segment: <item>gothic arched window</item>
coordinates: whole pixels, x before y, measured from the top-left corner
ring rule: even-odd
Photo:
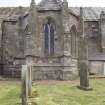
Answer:
[[[54,39],[55,27],[54,20],[53,22],[52,18],[48,18],[46,23],[44,25],[44,36],[45,40],[44,38],[45,46],[45,55],[48,55],[46,56],[50,55],[54,55]]]
[[[77,31],[75,26],[72,26],[71,29],[71,53],[73,57],[77,57],[78,51],[78,46],[77,35]]]

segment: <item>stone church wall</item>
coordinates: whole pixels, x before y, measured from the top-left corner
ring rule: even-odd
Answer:
[[[92,75],[105,75],[104,70],[105,72],[104,68],[105,69],[104,65],[105,63],[104,61],[90,61],[89,65],[90,69],[89,73]]]
[[[2,61],[4,66],[3,65],[3,69],[4,75],[14,76],[18,77],[21,75],[19,75],[21,71],[20,72],[21,68],[21,65],[24,64],[24,60],[21,55],[20,46],[19,42],[20,42],[19,36],[18,33],[18,25],[17,21],[4,21],[3,26],[3,39],[2,43],[3,47],[2,45],[3,49],[3,57]]]
[[[2,65],[3,67],[2,62],[2,42],[1,44],[2,40],[2,19],[0,19],[0,74],[3,74],[3,72]]]
[[[19,76],[21,72],[21,65],[26,63],[25,62],[31,63],[30,62],[27,56],[31,56],[32,57],[33,65],[33,71],[34,79],[41,80],[51,79],[68,80],[73,79],[78,76],[77,59],[77,57],[73,58],[71,52],[71,35],[70,30],[73,25],[77,26],[78,22],[77,18],[75,18],[75,16],[70,15],[70,17],[69,18],[68,9],[68,3],[64,2],[62,6],[64,6],[64,7],[56,9],[50,8],[47,10],[40,10],[39,8],[38,12],[36,6],[32,1],[31,6],[30,12],[26,17],[24,21],[24,19],[19,23],[19,19],[15,20],[16,19],[12,20],[12,19],[4,21],[3,26],[3,39],[2,43],[3,53],[3,62],[4,66],[3,71],[4,69],[4,75],[9,75],[13,77],[19,77]],[[44,34],[45,36],[44,29],[44,24],[45,26],[47,18],[51,18],[56,26],[56,28],[54,32],[54,55],[49,54],[47,57],[45,54],[45,39]],[[22,37],[23,34],[20,33],[21,29],[22,28],[26,31],[25,36]],[[28,29],[24,29],[22,26],[20,29],[19,25],[21,25],[27,28],[26,26],[29,26]],[[24,43],[27,45],[25,46],[23,45],[22,41],[28,41]],[[39,26],[35,29],[34,31],[34,26]],[[77,41],[76,38],[73,40]],[[19,15],[21,20],[21,16]],[[77,30],[74,31],[78,32]],[[25,58],[26,55],[26,60]]]
[[[46,11],[47,12],[41,11],[43,12],[38,12],[39,27],[39,32],[40,42],[41,56],[45,56],[44,53],[44,24],[46,23],[47,19],[47,18],[51,18],[54,22],[56,26],[56,29],[54,39],[54,45],[55,55],[57,56],[61,56],[63,53],[63,41],[62,43],[63,39],[63,36],[61,30],[60,30],[62,26],[61,21],[61,15],[59,11],[57,12],[56,10],[55,12],[51,11],[53,12],[49,11],[50,12]]]
[[[102,51],[101,47],[102,49],[101,44],[101,40],[100,29],[99,22],[98,21],[94,21],[90,22],[92,21],[89,21],[85,22],[84,26],[84,30],[85,34],[84,32],[85,37],[89,38],[88,39],[88,45],[89,51],[89,55],[92,55],[96,53],[100,53]]]

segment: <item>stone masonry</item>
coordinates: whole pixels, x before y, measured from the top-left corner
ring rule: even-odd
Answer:
[[[105,62],[104,45],[104,17],[105,19],[104,12],[104,8],[99,8],[100,12],[97,12],[97,9],[93,8],[83,8],[84,13],[82,17],[81,17],[80,8],[76,8],[70,7],[69,8],[67,0],[42,0],[37,6],[34,0],[32,0],[31,3],[30,7],[17,7],[9,8],[11,7],[4,8],[0,8],[0,74],[3,75],[13,77],[20,77],[22,65],[26,64],[28,65],[32,65],[32,72],[34,80],[70,80],[74,79],[79,76],[79,63],[85,60],[87,63],[88,61],[92,64],[97,61],[101,63]],[[88,15],[89,12],[95,12],[90,14],[96,14],[92,17],[89,13]],[[83,18],[82,22],[83,22],[82,26],[80,25],[81,21],[81,19],[82,18]],[[82,37],[84,37],[84,38],[86,42],[84,46],[84,41]],[[80,36],[84,33],[84,36]],[[88,43],[88,47],[87,49],[87,45]],[[91,69],[89,69],[90,71],[91,73]],[[87,66],[89,66],[88,63]]]

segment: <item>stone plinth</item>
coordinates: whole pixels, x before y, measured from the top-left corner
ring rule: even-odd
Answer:
[[[33,69],[33,74],[32,72],[33,76],[33,79],[36,80],[70,80],[74,79],[74,76],[76,78],[78,74],[78,73],[74,66],[64,66],[60,64],[56,63],[54,64],[50,64],[46,63],[48,64],[42,63],[40,64],[34,64]]]

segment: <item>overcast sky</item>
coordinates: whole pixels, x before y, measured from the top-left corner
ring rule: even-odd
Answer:
[[[105,7],[105,0],[68,0],[69,4],[69,6],[74,6],[72,7],[77,6],[92,6],[101,7]],[[0,0],[0,7],[4,7],[11,6],[11,7],[16,6],[29,6],[31,0]],[[35,0],[36,2],[37,3],[38,3],[42,0]]]

